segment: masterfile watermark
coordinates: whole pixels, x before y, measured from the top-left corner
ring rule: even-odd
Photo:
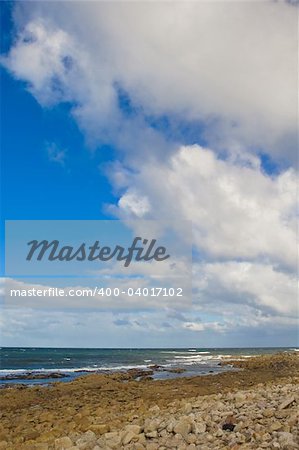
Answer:
[[[124,267],[128,267],[133,259],[136,261],[164,261],[170,257],[165,247],[156,245],[157,239],[148,240],[141,237],[135,237],[131,245],[127,249],[117,244],[114,249],[108,246],[101,246],[99,241],[95,241],[91,246],[84,242],[78,248],[67,245],[61,245],[60,241],[56,240],[50,242],[46,240],[39,241],[33,240],[26,244],[31,247],[25,260],[30,261],[35,257],[37,261],[41,261],[45,257],[50,261],[70,261],[74,260],[79,261],[108,261],[114,258],[118,261],[124,261]]]
[[[169,223],[147,220],[125,221],[112,220],[110,221],[10,221],[6,222],[5,253],[5,299],[10,305],[53,308],[136,308],[140,307],[151,308],[179,308],[191,303],[192,295],[191,275],[192,271],[192,234],[190,222],[175,222]]]

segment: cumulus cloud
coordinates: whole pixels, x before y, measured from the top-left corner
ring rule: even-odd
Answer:
[[[276,176],[269,176],[263,172],[257,160],[254,165],[244,165],[244,159],[241,164],[217,158],[214,152],[199,146],[181,147],[165,163],[157,162],[149,163],[137,173],[128,177],[120,188],[126,189],[118,203],[118,215],[123,216],[139,217],[142,212],[142,218],[177,219],[188,219],[193,221],[193,241],[199,252],[203,252],[210,258],[238,259],[271,261],[275,264],[296,270],[297,265],[295,244],[296,240],[296,209],[297,205],[296,190],[298,179],[294,170],[290,169]],[[146,198],[147,209],[140,209]]]
[[[148,123],[150,117],[169,116],[179,125],[181,120],[197,122],[197,129],[204,123],[204,135],[213,145],[223,149],[239,141],[251,148],[262,147],[277,157],[294,160],[297,126],[297,10],[287,2],[260,2],[180,2],[174,3],[132,2],[91,2],[64,3],[58,10],[52,2],[19,4],[14,17],[19,29],[19,37],[4,62],[15,76],[28,82],[29,88],[39,101],[45,104],[61,101],[72,101],[75,105],[73,113],[84,130],[93,138],[101,140],[108,136],[121,147],[130,150],[163,145],[163,141]],[[119,93],[120,87],[130,99],[130,120],[122,111]]]
[[[157,217],[175,221],[183,218],[193,220],[193,241],[195,246],[193,280],[194,291],[193,296],[194,304],[203,312],[230,318],[229,322],[217,326],[218,322],[211,322],[208,326],[218,331],[236,327],[241,323],[247,326],[257,327],[263,323],[271,322],[271,316],[274,322],[292,325],[298,320],[298,293],[296,247],[297,235],[297,200],[296,189],[298,182],[297,173],[292,168],[271,177],[263,172],[259,158],[243,153],[241,159],[219,159],[212,150],[196,146],[180,148],[164,163],[154,161],[133,175],[122,177],[118,188],[124,191],[116,211],[119,217],[135,217],[140,198],[146,198],[149,205],[142,218]],[[201,323],[186,320],[185,327],[193,331],[204,331],[207,327]]]
[[[276,271],[272,266],[258,263],[235,262],[213,263],[203,263],[195,266],[194,275],[194,286],[197,291],[198,303],[204,308],[212,308],[213,303],[215,310],[224,312],[230,309],[234,312],[238,309],[238,305],[246,305],[257,310],[262,311],[264,315],[282,315],[296,318],[298,314],[298,304],[297,300],[298,284],[296,275]]]

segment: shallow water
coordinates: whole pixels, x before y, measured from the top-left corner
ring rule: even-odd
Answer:
[[[152,365],[158,365],[165,369],[182,368],[186,370],[180,374],[160,370],[154,373],[154,379],[164,379],[185,376],[202,375],[212,373],[218,373],[230,369],[218,365],[224,359],[234,359],[264,354],[272,354],[281,351],[298,350],[293,348],[197,348],[150,349],[86,349],[56,348],[0,348],[0,376],[15,375],[23,375],[29,372],[48,374],[60,372],[70,376],[59,379],[49,378],[34,380],[1,380],[3,384],[9,383],[44,384],[55,381],[70,381],[87,373],[98,372],[124,371],[134,368],[146,369]]]

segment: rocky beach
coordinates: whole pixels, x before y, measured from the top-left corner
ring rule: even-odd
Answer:
[[[47,450],[80,449],[92,450],[107,449],[154,450],[177,449],[183,450],[232,449],[299,449],[298,422],[299,388],[299,355],[294,352],[266,355],[234,361],[226,361],[222,364],[232,364],[240,370],[224,373],[155,381],[146,375],[137,382],[135,373],[96,374],[86,375],[68,383],[56,382],[49,386],[7,386],[0,390],[1,417],[0,436],[0,449],[15,450]]]

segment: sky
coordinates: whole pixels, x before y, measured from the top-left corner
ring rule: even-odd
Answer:
[[[4,259],[4,220],[104,220],[129,219],[193,221],[193,304],[179,310],[167,305],[150,310],[144,304],[123,310],[106,306],[104,310],[63,306],[59,309],[13,306],[6,302],[1,315],[1,346],[157,347],[203,347],[298,346],[297,224],[298,174],[297,104],[298,2],[265,0],[252,2],[84,2],[1,2],[1,231],[2,263]],[[8,283],[17,284],[18,280],[10,279]]]

